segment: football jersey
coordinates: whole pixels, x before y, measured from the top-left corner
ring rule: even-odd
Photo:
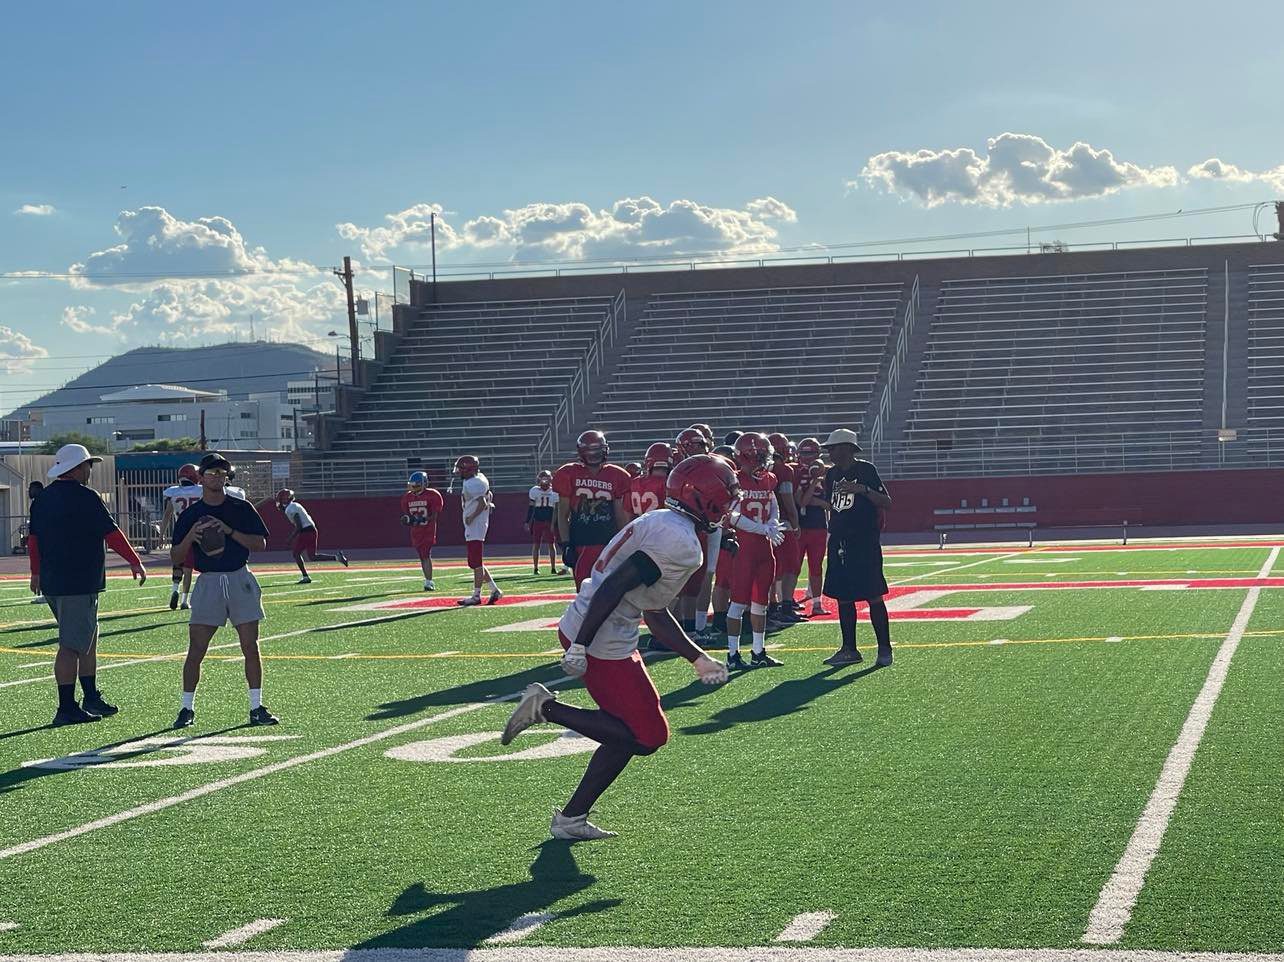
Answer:
[[[755,478],[747,472],[741,471],[737,475],[737,480],[741,490],[738,505],[739,512],[750,520],[761,523],[767,522],[774,512],[775,493],[778,483],[775,474],[769,471]],[[740,532],[741,536],[762,537],[748,532]]]
[[[536,485],[529,490],[529,498],[531,510],[530,516],[531,522],[548,522],[552,521],[559,498],[558,493],[551,488],[546,490]]]
[[[188,485],[176,484],[165,489],[162,496],[173,505],[173,516],[175,520],[190,505],[202,499],[204,489],[199,485]]]
[[[431,488],[425,488],[422,492],[416,493],[408,491],[401,497],[401,506],[402,514],[410,516],[414,525],[422,525],[428,523],[430,514],[434,525],[444,506],[444,500],[440,492]]]
[[[644,612],[664,609],[672,602],[703,561],[703,553],[692,521],[668,508],[646,513],[630,522],[606,546],[559,623],[562,634],[574,642],[598,588],[608,576],[636,552],[646,553],[661,574],[653,586],[641,585],[627,592],[599,629],[588,650],[596,658],[614,660],[629,658],[638,646],[639,622]]]
[[[604,464],[595,471],[579,462],[573,462],[562,466],[554,475],[554,488],[560,497],[570,502],[569,526],[571,543],[576,546],[607,545],[617,532],[613,505],[615,501],[627,501],[633,480],[623,468],[612,464]]]
[[[473,521],[468,521],[470,514],[477,509],[479,502],[488,502],[490,488],[488,480],[484,474],[479,473],[464,480],[462,486],[462,513],[464,520],[464,533],[466,541],[484,541],[487,535],[490,517],[489,507],[484,507]]]
[[[667,478],[656,475],[648,475],[632,479],[629,506],[634,516],[639,516],[648,512],[656,510],[664,505],[666,497]]]
[[[827,529],[827,522],[826,509],[820,504],[812,503],[799,510],[800,528],[805,529]],[[801,484],[796,491],[799,497],[806,491],[810,489],[819,497],[824,497],[824,480],[823,475],[821,478]]]
[[[228,485],[224,489],[224,493],[229,497],[235,498],[239,500],[246,500],[246,494],[244,489],[236,486]]]
[[[309,514],[298,501],[291,501],[286,507],[284,511],[286,518],[290,520],[298,530],[303,530],[316,527],[313,520]]]
[[[771,470],[777,480],[777,494],[792,494],[796,489],[797,465],[786,462],[776,461]]]

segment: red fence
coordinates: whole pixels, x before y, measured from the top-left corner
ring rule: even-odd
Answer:
[[[1000,477],[888,481],[895,504],[887,519],[890,532],[930,532],[941,519],[933,514],[935,509],[959,507],[961,500],[974,507],[984,499],[998,506],[1004,497],[1017,506],[1026,498],[1036,507],[1039,527],[1108,525],[1126,522],[1134,526],[1284,523],[1281,472],[1269,470],[1237,470],[1069,476]],[[323,545],[357,548],[392,547],[409,543],[406,530],[400,523],[399,499],[392,496],[303,501],[318,525]],[[528,499],[522,494],[497,494],[488,540],[497,544],[516,544],[529,540],[522,528]],[[439,544],[462,545],[462,526],[458,496],[446,496],[446,507],[439,525]],[[270,547],[283,548],[289,527],[279,512],[269,503],[259,506],[272,533]]]

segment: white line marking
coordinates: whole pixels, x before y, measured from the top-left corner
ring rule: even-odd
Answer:
[[[484,944],[491,945],[506,944],[519,941],[526,938],[555,917],[552,913],[543,912],[524,914],[502,931],[484,940]]]
[[[985,557],[979,560],[947,568],[939,568],[892,582],[891,585],[901,585],[912,581],[930,577],[937,577],[944,574],[1014,557],[1026,552],[1021,551],[1014,551],[1009,553]]]
[[[796,916],[790,923],[776,938],[776,942],[805,942],[813,940],[836,918],[835,913],[828,911],[803,913]]]
[[[1001,638],[989,640],[988,644],[994,646],[998,646],[1006,644],[1009,642],[1009,639]]]
[[[13,922],[9,922],[0,922],[0,932],[11,931],[18,928],[20,924]]]
[[[49,658],[42,661],[30,662],[15,666],[16,669],[45,668],[51,667],[52,663],[52,658]]]
[[[1206,679],[1164,764],[1156,784],[1122,856],[1102,891],[1091,913],[1082,941],[1089,944],[1102,945],[1114,944],[1122,938],[1150,867],[1159,849],[1203,735],[1225,681],[1232,658],[1246,630],[1261,592],[1259,587],[1250,589],[1210,668]],[[1265,579],[1278,557],[1280,548],[1272,549],[1257,577]]]
[[[1118,643],[1123,641],[1123,638],[1120,636],[1110,636],[1105,638],[1105,641],[1109,643]]]
[[[229,931],[203,943],[203,947],[214,949],[238,946],[259,935],[280,926],[285,923],[287,919],[278,919],[266,918],[260,919]]]
[[[1081,561],[1079,557],[1058,557],[1044,556],[1037,558],[1014,559],[1003,561],[1004,564],[1018,565],[1021,564],[1062,564]]]

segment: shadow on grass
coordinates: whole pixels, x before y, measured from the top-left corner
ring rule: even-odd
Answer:
[[[0,795],[17,789],[28,782],[93,766],[91,765],[69,768],[47,768],[28,766],[15,768],[0,774]],[[139,740],[170,735],[190,741],[227,734],[249,726],[240,725],[188,737],[168,727],[156,731],[132,735],[126,738],[72,754],[87,755],[103,753]],[[101,763],[132,760],[163,750],[165,746],[151,745],[129,752],[113,754]],[[55,726],[48,725],[0,735],[0,739],[15,737],[49,729]],[[80,727],[90,728],[100,723],[94,722]]]
[[[111,631],[99,631],[98,639],[122,635],[135,635],[177,625],[182,626],[187,623],[176,621],[171,622],[167,621],[149,625],[127,628],[123,628]],[[57,637],[47,639],[17,643],[11,647],[23,649],[37,648],[57,645],[58,641]]]
[[[433,892],[422,881],[410,885],[397,896],[386,915],[393,918],[430,912],[434,913],[357,944],[353,950],[380,948],[473,948],[505,929],[522,916],[544,913],[558,901],[586,890],[596,883],[597,878],[581,871],[574,858],[570,842],[550,839],[539,846],[539,853],[529,868],[530,877],[519,882],[463,892]],[[580,905],[556,917],[564,918],[604,911],[620,904],[620,900],[600,900]]]
[[[159,611],[144,611],[140,612],[130,611],[131,612],[107,613],[99,613],[98,618],[99,623],[118,621],[133,618],[148,617],[163,613]],[[51,625],[45,622],[53,622],[52,614],[48,617],[41,619],[40,623],[0,629],[0,635],[18,633],[48,629]],[[170,622],[162,622],[166,624]]]
[[[699,735],[716,733],[738,725],[781,717],[803,711],[815,699],[838,690],[878,670],[874,665],[859,671],[836,677],[845,667],[829,668],[806,678],[785,681],[772,687],[746,702],[720,709],[705,722],[681,729],[684,734]],[[769,671],[772,669],[756,669],[756,671]]]
[[[549,661],[516,673],[482,680],[381,704],[366,719],[371,721],[392,719],[412,715],[430,707],[442,707],[490,701],[521,691],[532,682],[547,682],[552,678],[565,678],[551,655]]]
[[[317,606],[355,603],[373,599],[379,599],[399,596],[404,597],[420,597],[419,593],[402,590],[370,593],[345,597],[325,598],[294,604],[297,608]]]

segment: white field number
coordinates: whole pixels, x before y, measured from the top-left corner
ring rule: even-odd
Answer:
[[[269,744],[295,739],[301,736],[277,735],[252,736],[174,737],[158,736],[57,758],[23,762],[23,767],[59,770],[73,770],[89,768],[136,768],[219,763],[242,760],[267,754]]]

